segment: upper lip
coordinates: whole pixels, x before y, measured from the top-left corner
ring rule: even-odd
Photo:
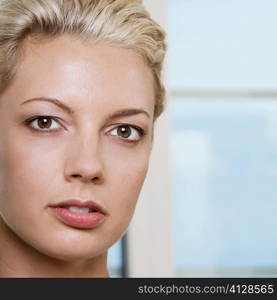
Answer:
[[[75,199],[70,199],[72,200],[63,201],[56,204],[50,205],[50,207],[60,207],[71,206],[75,206],[81,208],[90,208],[105,214],[107,213],[105,209],[98,204],[90,200],[88,200],[84,201]]]

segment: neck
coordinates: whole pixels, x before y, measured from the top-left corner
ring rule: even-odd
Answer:
[[[80,261],[62,261],[45,255],[28,245],[22,240],[5,224],[0,217],[0,236],[1,240],[0,247],[0,277],[65,277],[109,277],[109,274],[107,270],[107,252],[96,257]]]

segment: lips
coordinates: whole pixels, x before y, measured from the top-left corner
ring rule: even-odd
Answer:
[[[105,221],[106,212],[101,206],[92,201],[81,201],[73,199],[49,206],[51,213],[59,220],[63,223],[72,227],[83,229],[91,229],[96,227],[103,223],[104,219]]]

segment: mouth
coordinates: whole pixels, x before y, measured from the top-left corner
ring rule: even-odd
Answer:
[[[48,206],[50,210],[57,219],[66,225],[76,228],[83,229],[91,229],[96,227],[103,223],[107,214],[105,210],[99,205],[92,201],[67,200],[69,201],[66,201],[56,204]]]

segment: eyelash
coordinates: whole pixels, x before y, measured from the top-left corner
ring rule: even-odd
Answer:
[[[60,130],[58,129],[51,130],[47,129],[45,130],[41,129],[33,128],[35,127],[31,126],[31,123],[37,120],[44,119],[53,120],[61,126],[60,121],[59,122],[58,118],[50,116],[34,116],[24,121],[25,125],[29,127],[38,132],[45,134],[53,132]],[[137,126],[132,125],[127,123],[121,123],[116,125],[119,125],[115,127],[108,132],[111,132],[121,127],[129,127],[136,130],[138,133],[140,137],[139,139],[135,140],[129,140],[118,136],[119,138],[125,142],[130,143],[135,143],[140,141],[142,137],[146,135],[146,134],[145,130]]]

